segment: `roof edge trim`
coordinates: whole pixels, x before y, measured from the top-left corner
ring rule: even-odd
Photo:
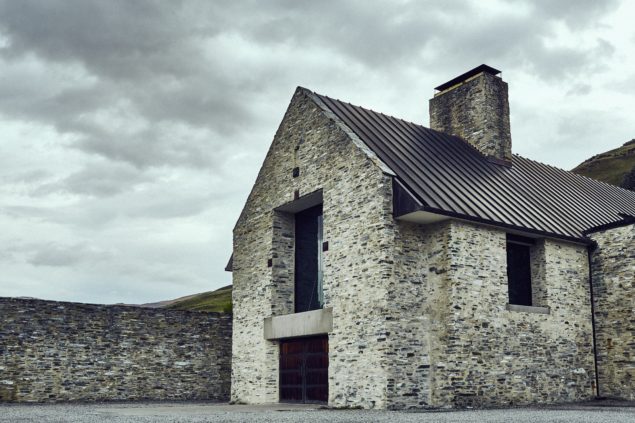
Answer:
[[[550,232],[533,229],[521,226],[513,225],[486,219],[438,209],[431,207],[422,206],[419,210],[455,218],[461,220],[477,223],[487,226],[508,229],[549,238],[557,239],[578,244],[590,245],[594,241],[585,237],[574,237]]]
[[[423,205],[417,198],[397,177],[393,177],[393,216],[396,218],[422,209]]]
[[[631,224],[635,224],[635,216],[630,215],[622,213],[619,213],[618,215],[623,219],[616,221],[601,225],[596,226],[588,229],[583,232],[585,236],[586,235],[590,234],[604,231],[621,227],[627,226]]]
[[[322,109],[326,116],[335,122],[338,127],[344,132],[346,133],[356,146],[362,150],[372,162],[376,164],[383,172],[391,176],[396,176],[395,172],[379,158],[375,152],[363,142],[359,136],[347,125],[312,91],[303,87],[296,88],[312,99],[317,106]]]
[[[233,272],[233,251],[224,270],[228,272]]]

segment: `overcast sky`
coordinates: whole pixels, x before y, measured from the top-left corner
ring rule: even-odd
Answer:
[[[627,1],[564,0],[554,1],[226,1],[0,0],[0,296],[29,296],[47,299],[105,303],[158,301],[229,285],[232,275],[222,271],[231,253],[232,229],[296,85],[321,93],[428,126],[428,102],[434,87],[482,63],[501,69],[510,89],[513,147],[517,154],[568,169],[594,154],[616,147],[635,137],[635,7]]]

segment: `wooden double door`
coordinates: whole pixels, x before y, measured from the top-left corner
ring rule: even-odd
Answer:
[[[284,340],[280,342],[280,384],[279,389],[281,402],[328,403],[328,336],[303,338]]]

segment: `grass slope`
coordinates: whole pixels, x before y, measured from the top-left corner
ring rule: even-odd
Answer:
[[[175,301],[164,308],[170,309],[187,310],[207,312],[218,312],[231,313],[232,309],[232,286],[230,285],[214,291],[211,291],[193,295]]]
[[[621,186],[624,176],[632,170],[635,166],[635,139],[626,143],[622,146],[618,148],[592,157],[571,170],[575,173],[615,185]]]

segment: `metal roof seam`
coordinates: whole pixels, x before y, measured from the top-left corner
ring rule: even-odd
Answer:
[[[376,150],[376,153],[380,154],[396,168],[403,170],[403,163],[396,163],[393,157],[390,157],[390,154],[383,150],[388,149],[388,145],[378,145],[375,141],[366,137],[367,144]],[[432,192],[437,198],[432,202],[438,203],[440,199],[439,197],[442,197],[441,202],[445,204],[446,207],[451,207],[451,200],[447,198],[443,192],[433,191]],[[355,122],[348,122],[348,125],[362,138],[366,135],[368,135],[366,131]],[[339,111],[345,115],[340,117],[347,120],[350,113],[343,109],[339,110],[341,106],[331,103],[331,107],[335,107],[335,111]],[[412,179],[413,175],[411,173],[407,175],[401,174],[400,179]],[[437,191],[441,187],[436,187]]]
[[[424,210],[505,227],[545,234],[560,238],[588,242],[583,233],[588,228],[618,220],[617,213],[635,214],[635,193],[579,176],[555,167],[514,155],[512,168],[490,163],[484,155],[460,138],[429,129],[417,124],[317,94],[312,93],[385,163],[395,172],[395,176],[424,206]]]

